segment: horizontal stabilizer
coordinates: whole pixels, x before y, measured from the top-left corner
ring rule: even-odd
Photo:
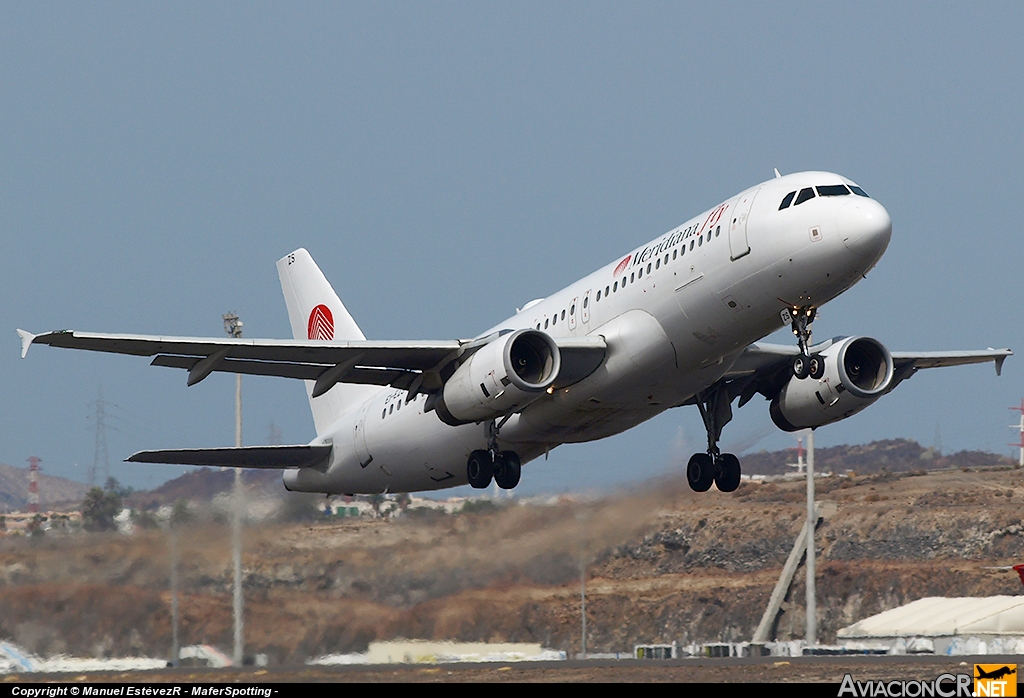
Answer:
[[[131,455],[125,462],[136,462],[221,467],[276,469],[301,468],[309,468],[325,464],[331,456],[332,445],[279,445],[269,446],[181,449],[141,451]]]

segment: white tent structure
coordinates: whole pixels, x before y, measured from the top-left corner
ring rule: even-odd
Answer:
[[[1024,654],[1024,596],[993,596],[978,598],[969,597],[961,598],[929,597],[864,619],[837,632],[838,642],[846,644],[869,644],[906,647],[916,641],[925,640],[924,645],[931,644],[937,654]]]

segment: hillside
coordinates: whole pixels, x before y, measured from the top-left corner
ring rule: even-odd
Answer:
[[[890,439],[859,445],[842,445],[815,449],[815,468],[817,472],[871,474],[886,472],[913,472],[923,470],[955,469],[994,465],[1014,465],[1011,459],[987,452],[965,450],[947,455],[922,446],[915,441],[906,439]],[[797,461],[796,448],[779,451],[746,453],[741,458],[744,474],[778,475],[795,472],[795,468],[786,465]]]
[[[40,471],[38,475],[40,503],[42,509],[65,509],[81,502],[88,488],[82,483],[59,477],[50,476]],[[0,507],[10,511],[24,510],[28,507],[29,484],[29,468],[20,468],[0,463]]]
[[[535,642],[571,653],[579,651],[579,578],[581,561],[586,563],[589,650],[628,651],[635,642],[742,640],[750,638],[803,519],[803,482],[743,483],[735,493],[692,493],[680,479],[665,479],[635,493],[589,502],[562,501],[552,506],[514,504],[453,516],[427,514],[390,520],[343,520],[310,524],[267,524],[246,529],[243,555],[247,651],[266,653],[274,664],[301,662],[314,655],[362,650],[373,639],[410,638]],[[1024,592],[1015,574],[985,568],[1016,563],[1024,557],[1024,528],[1019,503],[1024,494],[1023,471],[1000,467],[821,478],[818,498],[835,506],[817,532],[819,634],[827,643],[843,625],[923,596],[1017,594]],[[165,656],[170,645],[169,538],[160,531],[140,531],[137,535],[93,534],[0,539],[0,636],[38,653]],[[180,531],[182,642],[231,646],[231,564],[228,526],[208,524]],[[776,638],[801,637],[803,626],[803,576],[801,572],[777,623]]]

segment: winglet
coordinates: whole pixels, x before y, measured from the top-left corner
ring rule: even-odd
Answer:
[[[37,335],[31,333],[21,329],[16,329],[17,333],[21,339],[22,345],[21,357],[25,358],[30,346]]]
[[[1002,366],[1008,354],[996,357],[995,362],[995,368],[997,376],[1001,376],[1001,372]],[[1024,578],[1021,579],[1024,581]]]

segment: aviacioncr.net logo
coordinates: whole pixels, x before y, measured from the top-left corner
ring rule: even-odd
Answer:
[[[980,697],[986,697],[994,696],[1005,697],[1017,695],[1017,664],[974,664],[974,687],[973,696]]]
[[[975,695],[972,691],[972,677],[967,674],[953,674],[945,673],[930,681],[914,680],[879,680],[857,681],[849,674],[844,675],[837,697],[849,696],[856,698],[970,698]]]

